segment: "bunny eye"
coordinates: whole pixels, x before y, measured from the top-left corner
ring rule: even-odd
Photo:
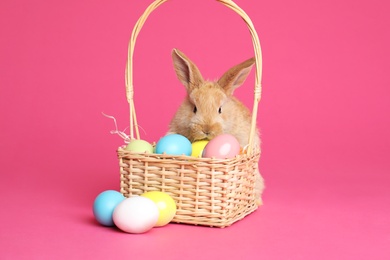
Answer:
[[[195,114],[197,111],[197,107],[195,105],[193,111]]]
[[[222,112],[221,106],[218,111],[219,114],[223,113]]]

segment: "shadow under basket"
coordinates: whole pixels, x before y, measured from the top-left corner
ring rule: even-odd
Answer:
[[[166,192],[175,200],[177,207],[177,213],[171,222],[216,227],[226,227],[243,218],[258,208],[255,191],[255,179],[258,167],[259,153],[250,156],[245,154],[237,156],[232,159],[223,159],[197,158],[186,156],[176,156],[157,154],[141,154],[128,151],[121,147],[117,150],[120,163],[121,193],[127,197],[138,195],[150,191],[159,191]]]

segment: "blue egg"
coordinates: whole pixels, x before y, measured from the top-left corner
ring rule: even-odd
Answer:
[[[156,145],[156,152],[157,154],[161,154],[165,153],[171,155],[185,155],[190,156],[192,152],[192,145],[190,141],[184,136],[179,134],[171,134],[165,136],[160,139]]]
[[[93,213],[95,217],[96,220],[101,224],[105,226],[114,226],[113,217],[112,217],[114,209],[115,209],[117,205],[125,199],[125,198],[120,192],[113,190],[108,190],[99,194],[96,198],[93,205]]]

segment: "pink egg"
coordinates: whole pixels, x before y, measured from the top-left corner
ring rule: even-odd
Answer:
[[[240,153],[240,145],[238,141],[233,135],[227,134],[221,134],[210,140],[204,149],[202,157],[207,158],[212,158],[212,157],[220,159],[233,158]]]

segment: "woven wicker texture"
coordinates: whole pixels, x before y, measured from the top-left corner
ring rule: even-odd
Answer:
[[[165,192],[172,196],[177,205],[177,212],[173,222],[218,227],[226,227],[239,220],[257,209],[258,205],[256,201],[255,182],[260,154],[259,148],[253,146],[256,127],[257,109],[261,96],[261,78],[262,60],[260,44],[257,34],[250,19],[244,11],[231,0],[216,0],[241,16],[249,28],[253,43],[256,61],[256,66],[254,94],[254,103],[252,111],[252,117],[251,132],[249,138],[249,146],[245,154],[241,154],[232,159],[195,158],[186,156],[176,156],[156,154],[139,154],[127,151],[120,147],[118,153],[120,163],[121,185],[121,192],[128,197],[156,190]],[[126,80],[126,94],[130,110],[130,139],[140,139],[133,97],[134,97],[133,78],[133,55],[137,37],[148,16],[157,8],[168,0],[156,0],[147,8],[134,27],[128,47],[128,59],[125,76]]]

